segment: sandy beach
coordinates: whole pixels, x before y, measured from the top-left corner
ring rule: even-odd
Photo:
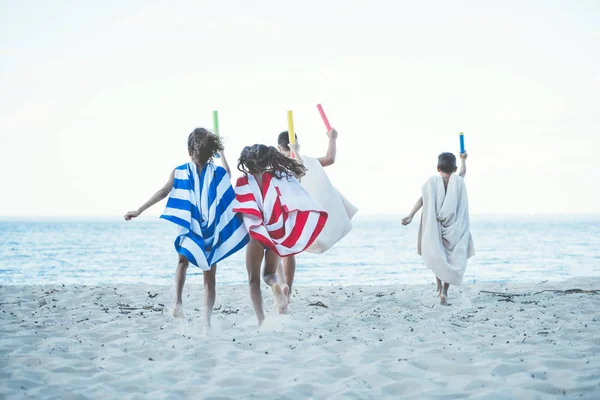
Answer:
[[[556,283],[466,285],[450,290],[450,307],[438,306],[433,285],[412,286],[299,287],[286,315],[275,315],[270,291],[263,289],[268,316],[262,328],[258,329],[246,286],[219,286],[212,328],[207,332],[202,323],[202,285],[185,286],[185,320],[171,318],[172,287],[164,286],[132,285],[98,286],[0,286],[0,398],[123,398],[210,398],[214,399],[265,398],[297,399],[310,398],[492,398],[497,399],[600,398],[600,292],[563,291],[600,289],[600,278],[574,279]]]

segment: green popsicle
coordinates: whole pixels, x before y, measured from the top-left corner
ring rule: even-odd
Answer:
[[[213,133],[215,133],[218,137],[219,135],[219,126],[218,115],[218,111],[214,110],[216,111],[213,111]]]

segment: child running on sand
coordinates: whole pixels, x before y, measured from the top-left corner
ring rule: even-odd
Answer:
[[[197,128],[188,136],[188,149],[191,161],[174,169],[165,185],[137,210],[126,213],[124,217],[126,221],[136,218],[144,211],[169,195],[165,210],[161,218],[168,220],[180,227],[174,244],[179,256],[179,260],[175,275],[176,292],[173,310],[174,317],[179,318],[183,317],[182,294],[187,269],[190,262],[204,271],[205,302],[204,317],[206,325],[210,327],[210,319],[216,297],[215,282],[217,263],[233,254],[245,246],[250,238],[240,216],[231,209],[235,196],[230,180],[230,174],[220,137],[202,128]],[[218,153],[225,168],[216,166],[212,162],[213,157]]]
[[[307,250],[308,252],[320,254],[326,251],[345,236],[352,228],[351,219],[358,210],[334,187],[325,173],[324,168],[335,163],[337,148],[338,132],[333,128],[327,132],[328,139],[328,146],[325,156],[314,158],[300,155],[300,146],[296,134],[296,142],[292,144],[289,140],[289,134],[286,130],[278,135],[278,149],[285,156],[294,160],[306,168],[306,173],[301,180],[301,184],[307,191],[323,208],[328,214],[328,220],[323,230],[316,240]],[[295,275],[296,263],[295,255],[283,259],[277,271],[280,278],[284,280],[289,287],[288,303],[291,301],[293,280]]]
[[[287,308],[288,302],[289,286],[277,277],[276,270],[282,257],[288,257],[300,253],[312,244],[323,228],[328,216],[302,187],[296,179],[304,175],[305,170],[303,166],[279,153],[276,148],[258,144],[244,148],[238,162],[238,169],[245,175],[238,179],[235,190],[236,200],[233,210],[242,214],[244,223],[250,235],[250,241],[246,250],[246,262],[252,303],[260,326],[265,319],[260,286],[260,271],[263,257],[265,261],[263,279],[273,290],[276,308],[279,313],[283,313]]]
[[[421,207],[423,208],[418,240],[418,254],[422,255],[426,266],[436,274],[437,291],[441,305],[447,305],[448,289],[451,284],[460,285],[465,272],[468,258],[474,255],[474,246],[470,231],[467,193],[465,184],[463,179],[466,173],[466,166],[467,152],[460,155],[462,161],[460,173],[456,175],[456,157],[451,153],[441,153],[438,158],[438,174],[428,179],[422,188],[422,194],[409,215],[402,220],[402,225],[408,225]]]

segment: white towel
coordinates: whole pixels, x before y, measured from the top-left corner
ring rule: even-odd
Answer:
[[[302,177],[300,183],[315,200],[321,205],[328,215],[328,219],[323,230],[319,235],[316,240],[306,251],[319,254],[323,253],[349,233],[352,228],[351,220],[358,210],[355,206],[350,203],[331,183],[324,169],[318,159],[309,157],[303,156],[303,164],[307,168],[306,175]]]
[[[452,174],[449,180],[447,190],[445,190],[442,178],[438,175],[429,178],[422,188],[423,208],[419,233],[418,252],[423,258],[426,266],[433,271],[440,280],[449,284],[460,285],[465,272],[468,258],[474,255],[474,246],[470,231],[467,192],[463,177]]]

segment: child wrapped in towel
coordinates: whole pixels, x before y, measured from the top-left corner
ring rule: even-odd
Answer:
[[[320,254],[326,251],[349,233],[352,228],[351,220],[358,210],[355,206],[350,203],[331,183],[323,167],[334,165],[337,148],[336,143],[338,132],[333,128],[327,132],[329,140],[328,148],[325,156],[317,158],[308,157],[300,154],[300,147],[297,134],[295,143],[290,145],[289,134],[286,130],[278,135],[278,149],[284,155],[303,165],[306,169],[305,175],[301,178],[300,183],[306,190],[328,214],[328,220],[321,233],[314,242],[306,251],[312,253]],[[277,270],[290,288],[290,295],[287,301],[291,301],[291,290],[295,274],[296,264],[295,256],[283,259],[282,267]]]
[[[238,179],[235,190],[236,200],[233,210],[243,215],[243,220],[250,236],[246,257],[251,297],[259,324],[263,323],[264,317],[260,287],[260,271],[263,258],[265,259],[263,278],[273,291],[277,309],[281,314],[287,308],[289,287],[277,277],[276,270],[281,258],[295,255],[307,249],[315,240],[325,225],[327,214],[296,180],[304,174],[305,168],[301,165],[279,153],[276,148],[258,144],[245,147],[241,154],[237,167],[245,175]]]
[[[205,291],[205,323],[210,326],[210,318],[216,297],[215,278],[217,263],[233,254],[245,246],[249,239],[247,231],[240,216],[233,211],[232,207],[235,196],[230,180],[230,173],[221,142],[218,136],[202,128],[197,128],[188,136],[188,150],[192,161],[178,167],[173,170],[167,183],[138,210],[128,212],[125,216],[126,221],[138,216],[146,209],[168,196],[169,196],[162,218],[172,222],[180,228],[174,243],[179,259],[175,279],[176,293],[173,313],[175,317],[183,317],[182,293],[189,262],[203,270]],[[213,157],[218,153],[225,168],[216,166],[212,162]]]
[[[418,242],[418,254],[422,255],[426,266],[434,272],[436,279],[438,295],[442,305],[447,305],[448,288],[450,284],[461,285],[467,264],[467,260],[474,255],[474,245],[470,231],[468,201],[466,187],[463,179],[466,173],[466,153],[461,154],[462,165],[460,173],[456,176],[456,157],[450,153],[442,153],[438,158],[438,175],[429,178],[422,188],[422,196],[407,217],[402,220],[403,225],[408,225],[418,210],[423,206]]]

